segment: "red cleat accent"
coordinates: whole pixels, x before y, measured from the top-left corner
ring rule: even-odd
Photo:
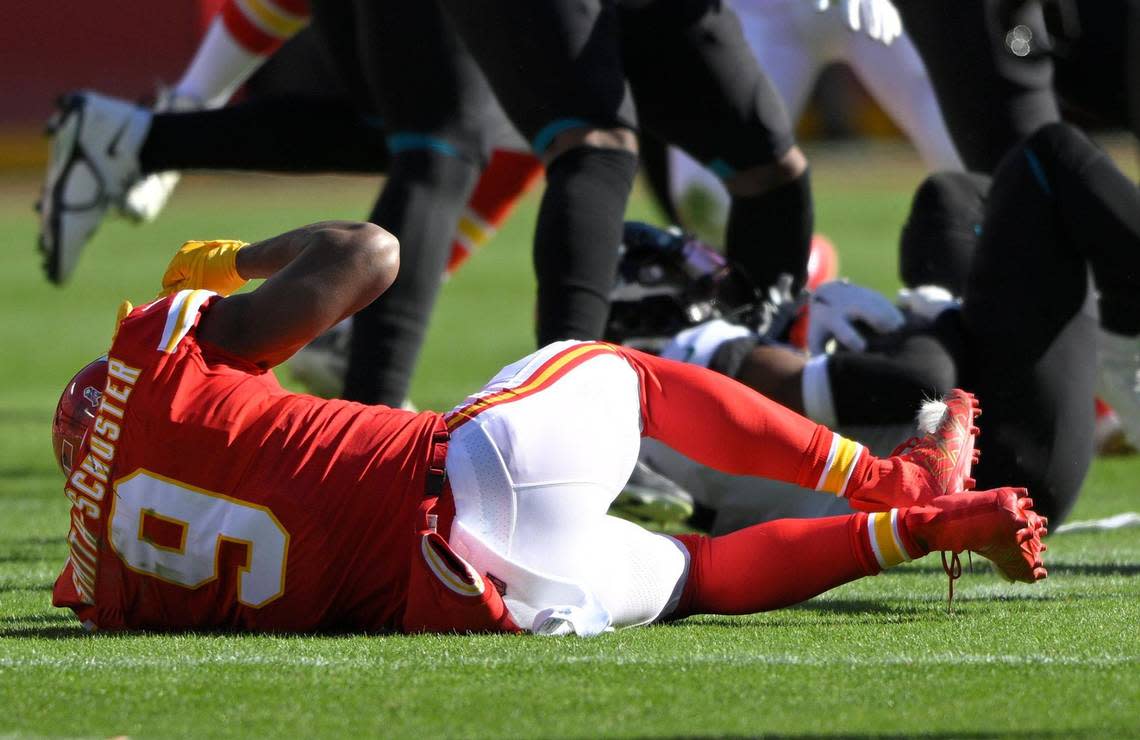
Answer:
[[[1041,557],[1046,548],[1041,539],[1047,532],[1047,520],[1032,510],[1033,503],[1024,488],[999,488],[987,491],[964,493],[938,497],[925,506],[906,509],[905,519],[909,535],[924,549],[957,552],[965,550],[977,553],[993,562],[999,573],[1009,580],[1031,583],[1048,577]]]
[[[946,412],[934,430],[922,436],[909,440],[894,451],[893,455],[920,466],[930,473],[934,480],[934,489],[930,494],[930,498],[972,489],[977,483],[970,477],[971,467],[980,458],[980,450],[975,450],[975,439],[981,432],[973,422],[982,412],[975,395],[959,389],[953,389],[940,400],[946,405]]]

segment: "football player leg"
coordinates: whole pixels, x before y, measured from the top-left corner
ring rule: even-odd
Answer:
[[[503,370],[488,386],[449,414],[452,441],[447,464],[457,509],[450,540],[457,553],[504,583],[505,600],[517,623],[539,632],[571,631],[583,634],[697,612],[732,613],[772,608],[804,599],[820,591],[943,546],[991,551],[1012,577],[1030,581],[1043,576],[1038,553],[1039,526],[1019,493],[1009,491],[957,496],[958,505],[937,497],[930,474],[903,459],[877,460],[852,443],[733,382],[708,371],[599,343],[557,343]],[[774,522],[730,540],[672,539],[605,516],[605,511],[634,464],[641,433],[658,439],[699,461],[728,472],[774,478],[844,494],[886,512],[807,523]],[[793,571],[755,566],[761,556],[801,565]],[[890,502],[930,505],[894,508]],[[932,520],[958,522],[927,526]]]
[[[928,75],[922,61],[909,36],[905,33],[887,45],[861,33],[849,34],[844,45],[844,59],[878,102],[905,133],[931,171],[950,170],[963,170],[963,164],[952,141]]]
[[[816,40],[820,20],[827,21],[812,4],[793,0],[760,4],[735,2],[730,4],[738,15],[743,33],[761,68],[770,79],[787,109],[790,120],[798,120],[817,76],[827,61]],[[669,156],[671,192],[685,218],[685,226],[719,243],[722,239],[730,205],[730,198],[721,179],[680,149],[670,147]],[[685,98],[674,100],[678,116],[685,116],[690,104]]]
[[[1140,362],[1140,306],[1136,282],[1140,269],[1136,262],[1140,240],[1140,192],[1087,137],[1065,124],[1045,126],[1008,155],[995,174],[977,252],[964,297],[962,318],[974,385],[987,401],[987,420],[1002,432],[990,442],[977,474],[986,481],[1018,471],[1018,479],[1034,485],[1034,496],[1052,516],[1064,516],[1073,504],[1092,456],[1093,392],[1097,370],[1097,324],[1087,277],[1090,270],[1099,296],[1101,393],[1120,415],[1127,434],[1140,434],[1140,397],[1135,389]]]
[[[701,613],[742,614],[774,609],[794,604],[847,582],[870,575],[937,550],[976,552],[991,560],[1006,579],[1033,582],[1047,576],[1041,558],[1046,522],[1034,512],[1024,489],[1006,488],[938,497],[928,505],[892,509],[888,512],[809,519],[788,519],[765,522],[723,536],[679,535],[692,560],[677,607],[670,619]]]
[[[647,129],[693,154],[723,180],[732,198],[725,241],[727,255],[758,285],[774,284],[781,273],[792,274],[798,287],[804,283],[812,230],[812,206],[806,159],[794,142],[790,122],[776,89],[757,63],[743,35],[736,14],[720,3],[697,0],[687,3],[655,3],[643,9],[627,9],[623,14],[623,47],[625,63],[639,112]],[[684,109],[678,110],[677,99],[684,100]]]
[[[255,100],[230,108],[209,111],[157,114],[128,102],[90,92],[67,95],[51,124],[52,149],[40,201],[40,245],[49,279],[60,284],[69,278],[83,249],[113,206],[123,208],[128,192],[150,174],[192,169],[218,169],[296,172],[356,171],[375,172],[387,170],[388,157],[383,131],[352,105],[335,99],[305,99]],[[155,196],[148,184],[146,198]]]
[[[442,3],[490,81],[505,111],[546,165],[547,188],[543,196],[535,232],[534,257],[538,288],[538,324],[536,332],[539,344],[566,338],[595,338],[602,335],[621,236],[622,218],[637,166],[634,111],[621,60],[618,12],[614,3],[591,0],[587,2],[508,0],[492,3],[446,0]]]
[[[948,4],[940,13],[929,13],[929,5],[921,0],[894,0],[907,31],[926,66],[948,130],[968,171],[992,172],[1006,152],[1025,136],[1045,124],[1060,120],[1058,104],[1052,89],[1053,61],[1048,55],[1033,52],[1019,56],[1005,46],[1008,33],[1017,24],[1030,29],[1033,40],[1049,39],[1039,3],[1020,3],[1007,26],[999,20],[1004,14],[1000,0]],[[960,84],[963,79],[970,79],[970,84]]]
[[[448,259],[451,242],[464,207],[490,152],[489,127],[495,100],[482,74],[434,2],[419,3],[361,0],[354,3],[361,69],[373,100],[384,119],[392,160],[387,181],[369,220],[400,236],[403,254],[401,272],[392,288],[353,318],[344,396],[348,400],[397,406],[404,402],[426,328]],[[319,17],[326,2],[316,3],[314,13]]]
[[[517,147],[511,149],[497,148],[492,152],[490,160],[483,171],[460,220],[452,244],[447,266],[447,276],[454,274],[477,250],[488,243],[506,220],[519,200],[542,177],[543,169],[540,161],[527,151]]]
[[[308,22],[308,0],[256,0],[252,2],[228,0],[211,23],[191,62],[178,82],[172,88],[160,90],[155,106],[157,113],[222,107],[265,60]],[[123,215],[135,221],[152,221],[164,207],[178,181],[177,171],[159,171],[142,178],[126,191],[121,207]]]
[[[309,0],[228,0],[212,21],[189,66],[172,89],[174,95],[196,99],[205,107],[213,108],[225,105],[237,90],[262,63],[309,22]]]
[[[128,218],[151,220],[161,209],[178,178],[158,169],[146,178],[138,156],[151,121],[148,113],[126,103],[101,96],[81,93],[67,96],[49,127],[54,141],[39,207],[41,214],[40,247],[49,279],[58,283],[66,281],[77,262],[80,253],[112,205],[117,205]],[[182,80],[169,93],[159,97],[162,110],[185,110],[209,104],[222,105],[280,42],[300,29],[306,22],[305,0],[271,0],[251,4],[232,0],[214,22]]]

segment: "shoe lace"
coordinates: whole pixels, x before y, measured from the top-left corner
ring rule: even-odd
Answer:
[[[891,456],[893,457],[902,455],[910,451],[917,446],[923,439],[917,436],[913,436],[908,439],[899,445],[892,451]]]
[[[949,553],[950,557],[948,562],[947,551],[941,552],[941,560],[944,571],[948,577],[948,593],[947,614],[953,614],[954,583],[962,574],[962,568],[958,552],[953,552]]]

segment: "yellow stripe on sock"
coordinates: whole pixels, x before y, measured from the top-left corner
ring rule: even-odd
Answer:
[[[464,215],[459,221],[457,225],[457,231],[466,238],[469,243],[475,246],[481,246],[488,240],[489,236],[488,232],[482,227],[468,216]]]
[[[861,445],[845,438],[836,435],[838,444],[835,454],[820,490],[826,491],[841,496],[861,450]]]
[[[308,23],[308,18],[299,18],[263,0],[241,0],[241,5],[248,11],[247,16],[251,16],[265,30],[282,39],[288,39]]]
[[[900,548],[893,531],[891,520],[891,512],[879,512],[869,515],[871,536],[873,537],[876,554],[879,559],[881,567],[888,568],[909,560]]]

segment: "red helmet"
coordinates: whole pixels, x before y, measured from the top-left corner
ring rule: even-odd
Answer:
[[[815,232],[812,237],[807,272],[806,288],[813,290],[826,282],[837,279],[838,273],[839,260],[836,248],[832,242],[824,235]]]
[[[67,385],[57,405],[52,424],[53,443],[56,459],[65,474],[69,474],[74,464],[78,463],[77,455],[86,442],[99,408],[108,373],[107,356],[102,356],[81,369]]]

